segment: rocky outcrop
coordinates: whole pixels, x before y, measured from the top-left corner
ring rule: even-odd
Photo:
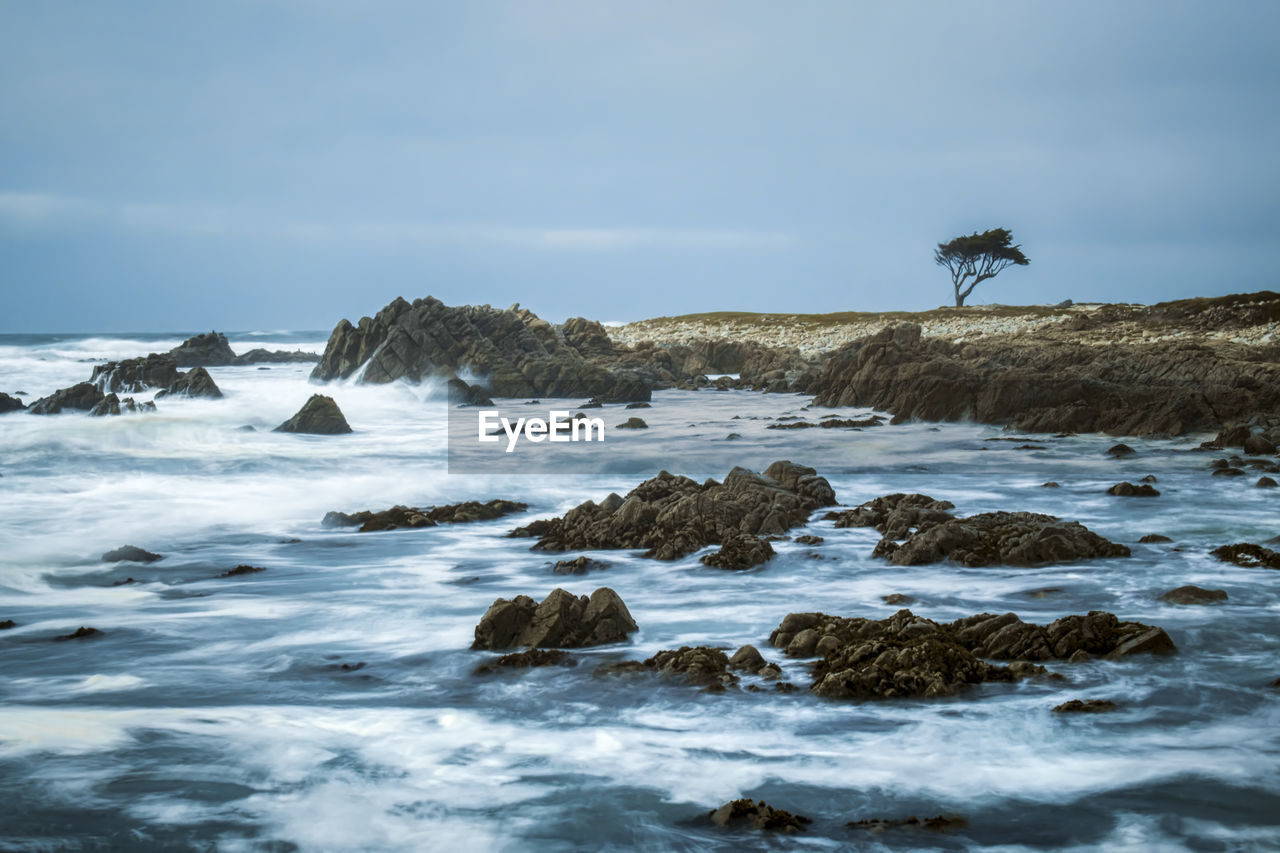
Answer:
[[[140,405],[131,397],[120,398],[114,393],[109,393],[89,411],[89,416],[116,416],[126,412],[130,413],[143,412],[153,412],[157,409],[153,402],[145,401]]]
[[[1008,425],[1025,432],[1102,432],[1119,435],[1180,434],[1218,429],[1223,423],[1261,413],[1280,416],[1280,347],[1250,347],[1221,342],[1215,344],[1180,341],[1103,346],[1037,339],[997,339],[971,343],[921,338],[921,326],[902,323],[832,352],[808,390],[819,405],[867,406],[893,413],[896,422],[909,420],[944,421],[971,420]]]
[[[370,532],[406,528],[420,528],[446,524],[490,520],[527,510],[527,504],[503,499],[495,499],[484,503],[473,501],[422,508],[415,508],[398,505],[387,510],[376,512],[367,510],[350,513],[331,511],[322,518],[322,525],[326,527],[359,526],[359,532]]]
[[[291,351],[278,350],[270,351],[262,348],[255,348],[235,357],[232,363],[236,365],[263,364],[316,363],[321,359],[319,354],[299,350]]]
[[[837,527],[874,527],[884,535],[873,551],[873,555],[887,558],[890,563],[902,566],[928,564],[946,559],[970,567],[997,565],[1031,566],[1086,559],[1130,556],[1126,546],[1106,540],[1075,521],[1064,521],[1052,516],[1026,512],[994,512],[959,518],[948,512],[954,507],[950,502],[936,500],[926,495],[896,493],[872,500],[851,510],[827,513],[826,518],[835,520]]]
[[[1219,603],[1228,600],[1228,594],[1222,590],[1211,590],[1192,585],[1186,585],[1166,592],[1159,599],[1164,602],[1179,605],[1198,605]]]
[[[646,672],[678,679],[694,686],[709,687],[719,691],[737,684],[739,678],[729,671],[729,659],[722,650],[706,646],[692,647],[685,646],[675,650],[663,650],[642,662],[632,661],[602,666],[598,671],[601,675]]]
[[[362,318],[357,326],[343,319],[334,330],[311,378],[324,381],[349,377],[360,371],[360,382],[383,383],[402,378],[417,382],[431,377],[453,377],[459,370],[482,375],[491,394],[498,397],[599,397],[608,402],[648,400],[651,386],[634,372],[602,363],[601,358],[613,349],[602,329],[586,321],[573,321],[566,333],[518,306],[503,310],[482,306],[450,307],[431,297],[410,303],[399,297],[371,318]]]
[[[974,684],[1046,674],[1044,668],[1031,662],[1099,655],[1116,658],[1143,653],[1170,653],[1176,649],[1163,629],[1134,622],[1121,622],[1112,614],[1099,611],[1064,617],[1046,626],[1025,623],[1014,614],[981,614],[946,624],[919,617],[904,609],[886,619],[844,618],[818,613],[791,613],[770,636],[770,643],[792,657],[822,656],[813,669],[812,692],[826,697],[865,699],[951,696]],[[989,663],[987,659],[1016,661],[1007,667]]]
[[[1077,713],[1090,714],[1110,712],[1119,709],[1117,703],[1107,700],[1091,699],[1087,700],[1073,699],[1052,708],[1053,713]]]
[[[552,568],[552,573],[559,574],[580,575],[607,568],[609,564],[583,556],[572,559],[557,561]]]
[[[1238,566],[1249,568],[1257,568],[1280,569],[1280,552],[1276,551],[1254,543],[1237,543],[1229,545],[1221,546],[1209,552],[1220,561],[1233,563]]]
[[[476,667],[472,673],[476,675],[484,675],[506,670],[516,670],[554,666],[573,666],[577,663],[568,653],[557,649],[548,649],[532,648],[524,651],[503,655]]]
[[[157,398],[172,395],[192,397],[221,398],[222,393],[210,375],[204,367],[196,367],[178,377],[172,384],[156,393]]]
[[[630,491],[625,498],[613,494],[599,505],[589,500],[559,518],[536,521],[509,534],[518,537],[538,537],[534,549],[550,551],[618,549],[645,549],[645,557],[666,560],[678,559],[709,545],[729,546],[725,560],[751,549],[740,537],[760,537],[783,534],[792,527],[804,524],[814,509],[835,504],[835,495],[828,482],[812,469],[781,460],[770,465],[763,475],[736,467],[721,483],[711,480],[701,483],[663,471]]]
[[[329,396],[314,394],[295,415],[273,430],[279,432],[330,435],[351,433],[352,431],[336,402]]]
[[[748,533],[739,533],[726,539],[719,550],[704,556],[700,560],[703,564],[717,568],[733,570],[744,570],[762,564],[775,555],[775,551],[767,540]]]
[[[118,562],[123,561],[143,563],[149,563],[163,559],[162,555],[147,551],[132,545],[127,545],[104,553],[100,559],[104,562]]]
[[[224,335],[214,331],[193,336],[171,350],[166,354],[180,367],[194,367],[225,366],[235,363],[236,356]]]
[[[487,393],[481,386],[471,385],[459,378],[453,376],[447,384],[450,405],[461,406],[474,406],[489,407],[494,405]]]
[[[1148,483],[1144,483],[1136,485],[1127,481],[1123,481],[1107,489],[1107,494],[1115,496],[1126,497],[1155,497],[1160,495],[1160,492]]]
[[[730,802],[708,813],[707,818],[715,826],[733,829],[765,830],[790,834],[803,831],[806,824],[813,822],[809,818],[772,807],[762,800],[758,803],[751,799],[739,799]]]
[[[109,362],[95,366],[91,375],[90,382],[96,385],[104,392],[115,392],[136,393],[152,388],[166,388],[176,383],[181,375],[172,356],[153,353],[147,356],[131,359]]]
[[[638,628],[620,597],[608,587],[595,590],[590,597],[584,596],[577,597],[560,588],[554,589],[540,604],[528,596],[520,595],[511,600],[499,599],[488,609],[475,629],[475,638],[471,648],[477,650],[503,650],[522,646],[540,648],[574,648],[622,642]]]
[[[4,414],[9,412],[25,410],[28,407],[18,398],[10,395],[6,393],[0,392],[0,414]]]
[[[105,395],[97,386],[86,382],[82,382],[70,387],[59,390],[48,396],[36,400],[27,409],[30,413],[39,415],[58,414],[68,409],[89,411],[100,402]]]

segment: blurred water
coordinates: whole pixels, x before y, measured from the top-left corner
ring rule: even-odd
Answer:
[[[766,430],[768,416],[804,413],[805,397],[734,392],[657,392],[650,410],[597,409],[611,426],[637,413],[650,429],[610,432],[604,452],[648,473],[447,474],[447,410],[437,386],[310,386],[306,364],[210,369],[224,400],[160,399],[157,414],[109,418],[0,416],[0,618],[19,623],[0,635],[0,849],[287,850],[849,849],[1273,849],[1280,828],[1280,714],[1270,682],[1280,675],[1280,573],[1224,566],[1206,553],[1226,541],[1262,541],[1280,532],[1275,493],[1207,474],[1208,455],[1190,451],[1203,439],[1129,442],[1139,454],[1117,462],[1104,454],[1114,438],[1037,436],[1044,450],[1024,450],[990,426],[917,424],[850,430]],[[877,533],[810,524],[827,541],[817,548],[777,542],[778,557],[754,571],[726,574],[689,558],[661,564],[624,551],[592,554],[611,565],[588,578],[552,575],[552,557],[502,535],[512,527],[630,487],[662,468],[701,479],[786,458],[818,468],[849,506],[891,491],[919,491],[954,501],[960,514],[1023,508],[1073,518],[1134,550],[1133,558],[1034,569],[889,566],[869,558]],[[880,598],[896,591],[919,599],[912,609],[935,620],[1008,609],[1036,622],[1097,608],[1166,627],[1182,652],[1177,657],[1055,666],[1068,681],[989,685],[952,701],[847,704],[773,693],[704,694],[682,685],[592,677],[594,665],[688,644],[757,645],[798,685],[809,684],[804,666],[767,648],[767,635],[790,610],[883,617],[895,611]],[[627,647],[582,651],[580,666],[476,678],[470,671],[489,655],[468,651],[473,627],[493,599],[565,588],[584,594],[603,584],[618,590],[642,629]],[[37,396],[87,378],[94,362],[171,348],[182,335],[0,339],[0,389]],[[492,522],[370,534],[320,527],[324,512],[500,497],[529,502],[529,514]],[[723,833],[699,820],[710,809],[744,795],[815,818],[810,831],[792,838]],[[271,433],[317,389],[334,396],[356,432],[332,438]],[[945,834],[847,830],[849,819],[963,814],[969,825]],[[1188,582],[1229,592],[1225,606],[1176,608],[1159,603],[1160,593]],[[321,350],[323,334],[232,336],[232,346]],[[1063,719],[1048,709],[1075,697],[1118,700],[1115,714]],[[1103,494],[1107,485],[1156,473],[1160,499],[1118,499]],[[166,555],[154,564],[102,564],[98,555],[126,542]],[[87,641],[52,641],[84,624],[105,632]],[[219,576],[242,562],[268,569],[239,579]],[[1174,545],[1137,545],[1150,532],[1172,536]]]

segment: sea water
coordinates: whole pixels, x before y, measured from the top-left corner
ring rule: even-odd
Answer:
[[[1113,460],[1108,436],[1035,436],[1023,443],[988,425],[920,423],[853,429],[767,430],[777,416],[867,416],[867,410],[805,410],[808,397],[733,391],[656,391],[651,409],[594,409],[611,427],[601,452],[628,465],[534,473],[448,471],[446,402],[438,385],[309,383],[310,364],[210,367],[223,399],[161,398],[157,413],[102,417],[0,415],[0,617],[18,625],[0,633],[0,845],[3,850],[481,850],[1028,849],[1208,850],[1275,849],[1280,830],[1280,608],[1280,572],[1225,565],[1207,554],[1215,546],[1280,534],[1279,496],[1244,479],[1212,478],[1198,437],[1128,442],[1138,453]],[[870,556],[879,534],[869,529],[836,529],[817,512],[805,531],[826,537],[818,547],[778,541],[768,564],[740,573],[705,567],[695,554],[670,563],[643,559],[636,551],[585,552],[609,566],[586,576],[553,575],[555,556],[504,535],[512,528],[630,488],[659,471],[721,479],[736,464],[759,471],[778,458],[816,467],[848,506],[891,492],[921,492],[954,502],[958,514],[1024,509],[1074,519],[1133,550],[1132,557],[1034,568],[889,565]],[[1010,610],[1035,623],[1097,609],[1166,628],[1179,654],[1050,666],[1067,680],[981,685],[952,700],[840,702],[810,696],[807,665],[767,646],[768,634],[792,610],[882,618],[896,611],[882,596],[911,595],[913,612],[939,621]],[[628,644],[574,652],[579,665],[479,676],[471,671],[494,654],[469,651],[474,626],[494,599],[524,594],[540,599],[559,585],[579,595],[607,585],[623,598],[640,628]],[[87,378],[95,363],[170,349],[184,335],[0,336],[0,390],[33,399]],[[595,677],[595,666],[691,644],[737,648],[754,643],[800,690],[709,694],[672,680]],[[494,521],[375,533],[322,527],[324,513],[498,498],[528,502],[529,512]],[[705,814],[738,796],[760,799],[814,820],[795,837],[717,829]],[[272,433],[316,391],[334,396],[355,432],[341,437]],[[947,832],[847,829],[847,820],[959,815],[967,823]],[[323,350],[322,332],[233,334],[233,348]],[[1219,606],[1175,607],[1158,601],[1162,592],[1188,583],[1228,592]],[[1104,493],[1110,484],[1156,474],[1160,498],[1123,500]],[[1072,698],[1113,699],[1121,708],[1105,715],[1058,715],[1050,708]],[[152,564],[101,562],[102,553],[128,543],[165,555]],[[89,640],[54,641],[83,625],[104,632]],[[643,416],[648,430],[611,429],[631,415]],[[221,575],[241,563],[267,569],[241,578]],[[1137,544],[1148,532],[1171,536],[1173,544]]]

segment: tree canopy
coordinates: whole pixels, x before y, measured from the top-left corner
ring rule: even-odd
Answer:
[[[962,307],[965,300],[979,283],[995,276],[1010,265],[1028,265],[1029,261],[1023,253],[1019,245],[1012,245],[1012,232],[1003,228],[996,228],[983,232],[954,238],[950,242],[938,244],[934,257],[937,264],[948,268],[952,275],[956,307]]]

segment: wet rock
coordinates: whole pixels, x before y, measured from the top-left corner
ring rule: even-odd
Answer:
[[[20,399],[15,396],[11,396],[6,393],[0,392],[0,414],[4,414],[9,412],[25,410],[27,407]]]
[[[284,364],[289,363],[314,363],[320,361],[320,356],[315,353],[297,350],[293,351],[285,351],[281,350],[271,351],[261,348],[255,348],[234,357],[234,365],[246,365],[264,363]]]
[[[741,434],[735,433],[730,433],[726,435],[725,440],[738,440],[742,438]]]
[[[642,663],[645,668],[662,675],[678,677],[695,686],[729,687],[738,683],[738,677],[728,671],[729,659],[722,650],[709,647],[686,647],[675,650],[662,650]]]
[[[1267,476],[1262,476],[1256,483],[1256,488],[1276,488],[1278,484],[1276,480]]]
[[[332,397],[318,394],[314,394],[295,415],[273,430],[279,432],[330,435],[351,433],[352,431],[341,411]]]
[[[1056,482],[1052,481],[1047,481],[1040,486],[1043,488],[1060,488],[1060,484]]]
[[[1280,552],[1252,543],[1237,543],[1229,545],[1221,546],[1211,551],[1211,555],[1224,562],[1229,562],[1242,567],[1251,568],[1259,568],[1280,569]]]
[[[1107,494],[1115,496],[1128,497],[1155,497],[1160,495],[1160,492],[1148,483],[1143,483],[1139,486],[1126,481],[1114,485],[1107,490]]]
[[[104,633],[98,629],[91,627],[81,626],[71,633],[54,637],[54,641],[59,641],[82,640],[100,636]]]
[[[571,560],[562,560],[555,563],[552,570],[556,574],[580,575],[606,568],[610,564],[583,556],[580,556]]]
[[[149,563],[163,559],[162,555],[150,552],[132,545],[126,545],[107,552],[100,557],[102,562],[128,562]]]
[[[651,408],[651,404],[648,402],[635,402],[627,404],[624,408],[627,409],[634,409]]]
[[[1016,677],[1008,668],[987,663],[959,645],[934,636],[905,641],[877,640],[855,642],[839,646],[829,652],[816,664],[811,692],[827,698],[850,699],[907,698],[931,698],[956,695],[963,687],[988,681],[1012,681]]]
[[[1086,700],[1074,699],[1056,706],[1051,710],[1055,713],[1080,713],[1089,714],[1110,712],[1116,710],[1119,706],[1114,702],[1107,700],[1100,700],[1094,699]]]
[[[1213,471],[1212,476],[1219,477],[1240,477],[1245,476],[1246,472],[1240,468],[1232,467],[1225,467],[1221,468],[1217,468]]]
[[[1146,534],[1138,540],[1140,544],[1169,543],[1173,541],[1170,537],[1159,534]]]
[[[907,605],[915,603],[916,599],[908,595],[894,593],[882,597],[882,601],[889,605]]]
[[[11,619],[8,619],[0,621],[0,630],[8,630],[16,627],[17,623]]]
[[[533,647],[568,648],[590,646],[621,642],[638,628],[621,599],[610,588],[599,588],[590,596],[577,597],[558,587],[540,603],[522,595],[512,600],[498,599],[487,611],[476,628],[473,649],[501,650],[522,646]]]
[[[223,573],[222,577],[236,577],[259,573],[267,570],[262,567],[255,567],[250,565],[242,564]]]
[[[1147,483],[1154,484],[1158,482],[1158,478],[1154,475],[1147,475],[1140,479],[1140,483]]]
[[[804,535],[798,536],[794,540],[797,544],[813,546],[822,544],[825,541],[823,537],[809,534]]]
[[[749,644],[741,647],[728,659],[728,669],[743,671],[755,674],[766,668],[769,664],[755,646]]]
[[[1277,445],[1260,434],[1254,434],[1246,438],[1242,444],[1242,448],[1246,454],[1255,455],[1273,455],[1277,453]]]
[[[473,501],[422,508],[415,508],[398,505],[386,510],[375,512],[367,510],[350,513],[329,511],[320,522],[325,527],[359,526],[359,532],[372,532],[402,528],[422,528],[445,524],[490,520],[527,510],[527,503],[498,499],[483,503]]]
[[[109,362],[94,367],[90,380],[104,392],[139,392],[152,388],[166,388],[178,381],[181,375],[174,359],[167,355],[153,353],[143,357]]]
[[[738,799],[709,812],[707,816],[711,823],[721,828],[766,830],[790,834],[803,831],[805,824],[812,823],[809,818],[771,807],[764,800],[757,803],[751,799]]]
[[[224,334],[213,331],[191,337],[178,346],[169,351],[166,355],[179,367],[200,367],[233,365],[237,359]]]
[[[1179,605],[1194,605],[1218,603],[1228,599],[1227,592],[1220,590],[1211,590],[1192,585],[1186,585],[1166,592],[1159,599],[1164,602]]]
[[[70,387],[59,390],[48,396],[35,401],[27,409],[30,413],[40,415],[57,414],[69,409],[88,411],[98,404],[105,395],[97,386],[87,382],[82,382]]]
[[[913,816],[903,819],[893,819],[873,818],[847,822],[846,827],[853,829],[864,830],[879,834],[889,830],[926,830],[939,833],[968,826],[968,822],[964,817],[940,815],[923,819]]]
[[[644,557],[665,560],[678,559],[709,545],[729,546],[729,553],[722,558],[735,563],[740,553],[752,558],[766,552],[737,540],[743,534],[758,537],[784,534],[790,528],[804,524],[814,509],[835,504],[834,493],[827,481],[810,468],[783,461],[773,463],[762,475],[736,467],[721,483],[711,480],[701,483],[665,472],[638,485],[619,501],[598,505],[589,500],[559,518],[537,521],[511,532],[512,537],[538,537],[534,549],[554,551],[645,548]]]
[[[484,389],[476,385],[471,385],[459,378],[453,377],[447,381],[450,404],[457,406],[478,406],[489,407],[495,405]]]
[[[624,422],[616,426],[617,429],[647,429],[648,427],[647,423],[642,419],[637,417],[631,417]]]
[[[476,675],[489,674],[503,670],[523,669],[552,666],[573,666],[577,664],[570,655],[562,650],[532,648],[525,651],[504,655],[476,667],[472,673]]]
[[[955,505],[948,501],[935,499],[927,495],[896,493],[876,498],[850,510],[829,512],[824,515],[824,520],[835,520],[835,528],[873,527],[890,539],[905,539],[914,528],[950,520],[956,517],[949,512]]]
[[[121,414],[120,401],[118,397],[115,393],[109,393],[92,408],[89,412],[89,416],[117,416]]]
[[[750,534],[742,533],[726,539],[719,550],[704,556],[700,560],[703,564],[717,568],[733,570],[745,570],[764,563],[774,555],[775,551],[767,540]]]
[[[1111,659],[1125,657],[1137,654],[1168,654],[1176,652],[1176,647],[1163,629],[1156,627],[1150,627],[1145,630],[1131,634],[1106,656]]]
[[[1118,443],[1107,450],[1107,454],[1116,457],[1122,457],[1134,455],[1136,452],[1133,448],[1123,443]]]

